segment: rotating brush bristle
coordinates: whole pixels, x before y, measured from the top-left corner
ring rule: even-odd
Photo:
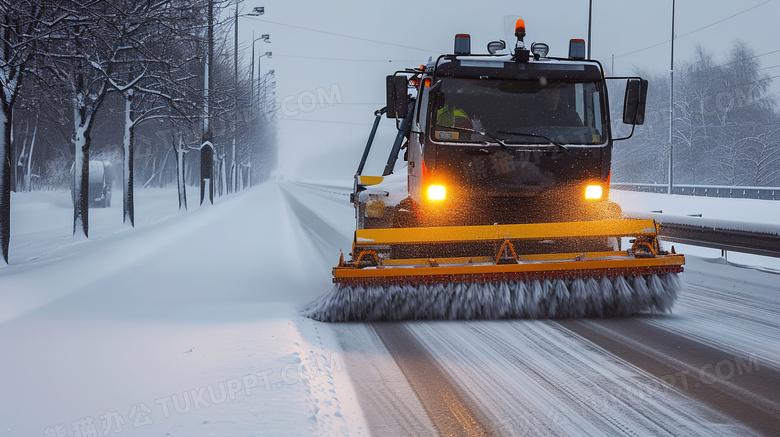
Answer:
[[[421,320],[454,320],[524,318],[566,318],[626,316],[643,312],[660,313],[670,312],[682,287],[678,274],[669,273],[660,275],[564,279],[560,278],[528,281],[456,283],[443,283],[428,285],[337,285],[327,294],[310,305],[303,313],[306,317],[325,322]]]

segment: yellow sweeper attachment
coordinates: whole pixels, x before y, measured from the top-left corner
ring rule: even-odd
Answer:
[[[661,251],[658,241],[658,225],[652,220],[610,220],[560,223],[384,229],[362,229],[355,232],[351,261],[344,262],[343,257],[333,271],[335,288],[307,311],[309,316],[322,322],[433,319],[554,318],[628,315],[643,311],[664,312],[671,310],[680,288],[678,274],[683,270],[684,256]],[[632,237],[632,248],[623,251],[527,254],[529,247],[562,247],[562,243],[586,239],[590,241],[615,239]],[[412,246],[431,254],[440,254],[442,247],[478,248],[483,255],[488,247],[488,256],[439,258],[429,257],[402,259],[394,256]]]

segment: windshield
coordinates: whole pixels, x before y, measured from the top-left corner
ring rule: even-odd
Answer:
[[[556,82],[507,80],[444,78],[439,88],[431,94],[432,109],[431,119],[433,139],[438,141],[476,143],[495,142],[499,138],[506,144],[569,144],[592,145],[607,143],[604,128],[606,123],[603,116],[601,83],[595,82]]]

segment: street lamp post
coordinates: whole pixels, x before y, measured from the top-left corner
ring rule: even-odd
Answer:
[[[239,0],[235,0],[234,44],[234,110],[233,115],[232,146],[230,174],[231,178],[231,192],[236,192],[236,178],[236,153],[237,131],[238,94],[238,49],[239,17],[243,15],[239,15]],[[250,16],[259,16],[264,14],[264,7],[254,7],[252,12],[245,15]]]
[[[587,44],[588,49],[587,58],[592,60],[591,56],[592,32],[591,33],[592,27],[592,8],[593,0],[589,0],[589,10],[588,31],[588,46]]]
[[[272,52],[269,51],[264,54],[259,56],[257,61],[258,79],[257,85],[258,87],[258,96],[259,98],[259,94],[261,79],[262,79],[261,64],[261,59],[264,57],[269,57],[269,60],[272,56]]]
[[[263,34],[258,38],[254,38],[254,31],[253,33],[252,52],[251,56],[250,73],[250,102],[254,102],[254,79],[255,57],[255,42],[263,39],[266,43],[270,43],[270,34]],[[266,52],[265,56],[271,57],[272,52]],[[258,67],[258,78],[260,75],[260,71]]]
[[[673,74],[674,70],[674,41],[675,37],[674,33],[675,21],[675,0],[672,0],[672,10],[671,33],[671,55],[670,78],[670,111],[669,150],[668,175],[668,194],[671,195],[673,188],[673,130],[674,112],[673,108],[674,90]]]
[[[258,79],[258,91],[259,107],[261,108],[261,112],[264,117],[267,116],[266,111],[266,106],[267,90],[269,87],[268,79],[269,80],[274,77],[275,72],[276,71],[272,69]],[[270,87],[276,87],[276,81],[270,83]],[[262,96],[261,98],[260,91],[262,88]]]
[[[264,7],[254,7],[252,12],[244,15],[240,15],[238,6],[239,0],[236,0],[235,20],[234,39],[234,66],[235,78],[236,84],[238,79],[238,18],[242,16],[259,16],[264,15]],[[260,38],[266,38],[266,41],[269,37],[269,35],[265,34]],[[254,40],[253,42],[253,56],[254,54]],[[254,31],[253,36],[254,38]]]

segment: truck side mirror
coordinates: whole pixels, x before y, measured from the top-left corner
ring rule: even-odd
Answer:
[[[646,104],[648,81],[644,79],[628,79],[626,87],[624,102],[623,122],[626,124],[637,125],[641,125],[644,123]]]
[[[408,114],[409,101],[408,88],[408,82],[406,76],[398,75],[391,75],[386,77],[386,91],[387,95],[386,114],[388,118],[405,118]]]

